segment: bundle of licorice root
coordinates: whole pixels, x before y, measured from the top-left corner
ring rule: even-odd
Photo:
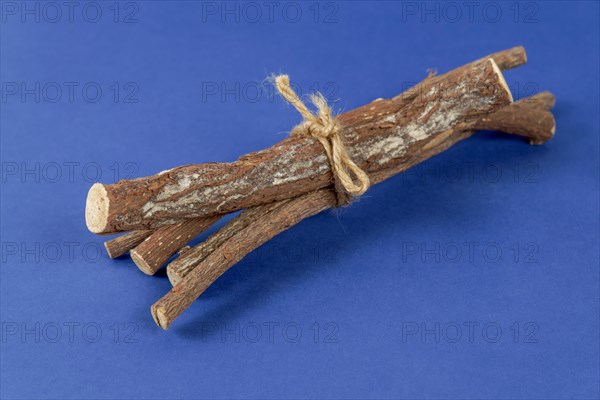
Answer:
[[[275,83],[281,96],[300,112],[303,119],[287,138],[267,149],[245,155],[231,163],[211,163],[180,166],[148,177],[108,184],[94,183],[88,194],[86,206],[86,223],[91,232],[102,235],[128,232],[105,243],[109,256],[114,258],[129,252],[136,265],[146,274],[153,275],[175,254],[180,254],[167,265],[167,274],[174,287],[151,307],[152,317],[164,330],[219,277],[248,254],[275,236],[303,220],[324,210],[349,204],[371,186],[395,175],[443,151],[480,130],[495,130],[526,137],[531,144],[540,144],[552,138],[555,131],[555,122],[551,110],[556,99],[547,91],[515,102],[501,72],[526,63],[526,52],[521,46],[487,56],[441,75],[430,74],[419,84],[391,99],[379,99],[356,109],[334,116],[323,97],[317,94],[311,97],[314,107],[312,112],[293,91],[286,76],[276,77]],[[203,242],[191,248],[186,245],[226,214],[243,210]]]

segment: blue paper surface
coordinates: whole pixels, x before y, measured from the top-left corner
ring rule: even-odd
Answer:
[[[586,399],[599,398],[599,7],[597,2],[235,2],[189,1],[79,2],[1,1],[0,5],[1,251],[1,397],[53,399],[234,398]],[[529,63],[504,74],[516,99],[549,89],[557,97],[555,138],[543,146],[530,146],[518,137],[484,131],[398,177],[376,186],[349,208],[312,217],[269,242],[226,273],[165,332],[154,325],[148,307],[171,288],[164,271],[152,278],[141,273],[128,257],[110,261],[103,250],[103,238],[87,232],[84,219],[85,196],[92,183],[144,176],[182,164],[230,160],[280,141],[301,117],[278,97],[265,79],[272,73],[288,73],[302,95],[320,89],[339,113],[379,98],[394,96],[425,77],[429,67],[444,72],[478,58],[517,45],[526,46]]]

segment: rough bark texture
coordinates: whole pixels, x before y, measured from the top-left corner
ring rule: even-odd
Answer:
[[[335,205],[335,197],[330,189],[326,188],[304,194],[276,208],[261,219],[256,220],[230,237],[217,249],[202,259],[201,266],[194,268],[166,295],[151,307],[151,312],[158,325],[165,329],[191,304],[219,277],[229,268],[251,251],[269,239],[304,218],[293,219],[292,216],[307,215],[314,215],[313,210],[321,211]],[[472,128],[476,126],[477,120],[466,123],[455,123],[443,130],[432,138],[426,133],[424,142],[412,156],[411,160],[413,165],[446,149],[456,142],[473,134]],[[373,183],[379,182],[409,167],[408,163],[394,165],[390,168],[377,170],[371,175]],[[461,109],[459,120],[462,120],[463,116],[480,115],[467,109]],[[503,118],[507,115],[500,113],[501,121],[524,122],[517,119]],[[185,259],[194,254],[194,250],[190,250],[181,258]],[[418,95],[414,101],[423,101],[422,95]],[[508,89],[498,81],[498,86],[503,86],[503,91]],[[518,127],[511,126],[511,130],[519,131]],[[470,88],[469,93],[478,92]],[[493,114],[495,110],[488,110],[489,114]],[[426,127],[428,122],[421,120]],[[496,103],[496,108],[502,108]]]
[[[156,323],[165,329],[217,279],[228,269],[252,251],[273,237],[308,217],[336,205],[336,197],[331,188],[327,188],[302,195],[294,199],[270,204],[267,212],[267,205],[259,206],[253,210],[263,210],[256,214],[249,224],[238,224],[236,229],[230,229],[225,232],[218,231],[211,239],[221,243],[220,247],[211,247],[211,251],[196,251],[192,248],[182,258],[190,255],[200,264],[192,265],[191,260],[180,265],[179,271],[185,275],[172,290],[151,307],[151,312]],[[527,121],[520,118],[507,119],[513,124],[505,122],[506,113],[502,113],[500,122],[509,128],[511,132],[524,132],[523,136],[528,136],[527,132],[535,131],[534,139],[544,129],[554,132],[554,125],[545,124],[546,117],[542,121],[535,119]],[[527,111],[531,108],[547,113],[546,109],[550,108],[548,99],[553,99],[552,95],[546,93],[516,104],[508,106],[514,112]],[[378,183],[395,174],[397,171],[380,171],[372,177],[373,183]],[[458,132],[450,142],[451,144],[472,135],[473,131]],[[531,129],[532,125],[539,125],[539,129]],[[444,149],[450,146],[445,144],[438,147]],[[235,219],[230,222],[233,227]],[[526,115],[535,115],[533,112]]]
[[[243,229],[254,221],[263,219],[267,214],[275,208],[290,200],[286,200],[279,201],[257,206],[244,211],[230,221],[219,230],[204,241],[193,248],[186,250],[184,255],[183,253],[175,260],[168,265],[167,274],[172,285],[175,285],[197,265],[216,249],[229,239],[238,231]]]
[[[248,253],[295,224],[330,207],[330,204],[337,202],[335,194],[331,189],[323,189],[304,195],[281,204],[262,218],[253,221],[252,226],[247,226],[236,232],[229,240],[236,245],[231,247],[226,243],[219,247],[219,251],[209,254],[204,261],[205,268],[197,268],[190,272],[187,277],[176,286],[164,297],[152,306],[151,311],[154,319],[159,326],[167,329],[171,322],[196,300],[201,293],[230,267],[241,260]],[[257,235],[258,230],[264,234]]]
[[[546,111],[554,107],[554,96],[548,92],[544,92],[530,98],[515,103],[509,107],[503,108],[488,116],[482,117],[474,127],[477,130],[498,130],[507,133],[523,135],[527,136],[532,144],[541,144],[553,137],[555,130],[555,121],[553,115]]]
[[[188,220],[182,223],[163,227],[156,230],[145,240],[130,252],[131,258],[141,271],[148,275],[154,275],[169,258],[180,250],[189,242],[194,238],[207,229],[221,217],[219,215],[206,217],[196,218]]]
[[[151,235],[155,231],[151,230],[141,230],[129,232],[118,237],[105,242],[104,245],[110,258],[116,258],[125,254],[142,242]]]
[[[424,91],[430,90],[431,87],[434,87],[445,79],[449,73],[454,73],[471,67],[475,64],[487,59],[492,58],[496,63],[500,70],[505,71],[522,65],[527,62],[526,50],[522,46],[518,46],[513,48],[495,53],[468,64],[463,65],[448,73],[441,75],[435,75],[427,77],[427,78],[413,87],[393,98],[394,101],[402,101],[406,102],[411,100]]]
[[[247,155],[232,163],[212,163],[179,167],[150,177],[92,187],[86,208],[86,220],[92,232],[101,233],[154,227],[181,222],[185,219],[230,212],[274,201],[293,197],[331,185],[333,181],[329,162],[319,142],[312,138],[290,137],[268,149]],[[439,76],[428,79],[408,96],[399,96],[390,100],[380,100],[338,116],[344,127],[342,133],[351,157],[366,173],[373,173],[413,162],[413,157],[452,131],[469,129],[481,117],[512,100],[502,76],[493,60],[488,58]]]
[[[504,113],[505,108],[495,111],[498,112],[499,124],[503,124],[505,129],[509,129],[509,133],[514,133],[522,136],[528,139],[530,143],[540,137],[551,138],[555,131],[555,122],[552,113],[548,111],[554,106],[554,97],[550,92],[545,92],[538,95],[527,98],[522,101],[511,104],[509,107],[516,105],[515,111],[522,111],[523,102],[527,101],[529,105],[529,110],[534,109],[529,115],[532,119],[528,120],[516,117],[512,118]],[[429,158],[449,148],[458,142],[471,136],[476,132],[474,129],[502,130],[489,123],[482,123],[478,121],[474,125],[473,129],[454,133],[446,137],[440,136],[439,140],[423,148],[420,156],[422,160]],[[384,170],[378,171],[371,175],[372,181],[379,182],[399,173],[404,172],[409,166],[403,164]],[[486,128],[476,128],[477,125],[484,126]],[[490,112],[490,116],[496,114]]]
[[[217,279],[228,269],[265,242],[304,219],[336,205],[337,201],[329,162],[321,145],[313,138],[291,137],[265,150],[249,154],[232,163],[216,163],[181,166],[150,177],[108,185],[95,184],[89,191],[86,207],[86,222],[90,231],[101,234],[138,229],[157,229],[148,239],[132,251],[132,257],[145,273],[153,273],[173,254],[179,250],[180,256],[168,266],[167,271],[174,288],[150,308],[157,325],[165,329]],[[555,121],[549,110],[554,105],[554,97],[546,92],[513,104],[511,95],[500,71],[523,64],[526,60],[524,48],[518,47],[486,57],[440,76],[430,76],[408,91],[388,100],[380,99],[338,117],[343,127],[342,135],[350,156],[369,176],[374,185],[443,151],[481,129],[498,130],[521,135],[536,144],[550,139],[554,135]],[[203,243],[191,249],[183,245],[200,232],[195,222],[216,219],[219,214],[246,209]]]
[[[554,118],[549,111],[554,105],[554,96],[548,92],[545,92],[506,106],[482,119],[486,120],[485,124],[477,121],[476,126],[485,125],[486,129],[500,130],[509,133],[514,133],[533,140],[541,139],[546,140],[551,138],[555,129]],[[221,229],[212,235],[204,242],[193,248],[169,264],[167,268],[167,273],[171,283],[175,286],[191,271],[199,265],[213,252],[220,246],[231,239],[235,232],[264,218],[273,209],[279,206],[281,202],[276,202],[257,206],[240,214]],[[383,173],[370,177],[377,183],[400,171],[382,171]],[[473,134],[474,130],[465,132],[457,132],[456,138],[463,139]],[[253,228],[256,235],[269,234]],[[447,143],[456,143],[450,136]],[[331,208],[335,204],[330,204]]]

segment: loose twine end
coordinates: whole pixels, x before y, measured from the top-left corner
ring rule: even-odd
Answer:
[[[316,112],[312,113],[291,87],[289,77],[285,75],[275,76],[275,85],[280,95],[300,113],[304,119],[301,123],[292,129],[291,135],[311,136],[318,140],[322,145],[329,159],[336,184],[336,191],[338,198],[338,205],[348,204],[352,198],[346,195],[356,196],[362,195],[370,186],[370,181],[368,175],[352,161],[342,140],[341,132],[342,127],[338,120],[332,115],[332,111],[323,95],[318,92],[310,95],[311,101],[316,108]],[[342,189],[346,193],[340,193],[340,185]]]

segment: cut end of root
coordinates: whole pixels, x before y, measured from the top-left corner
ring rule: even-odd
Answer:
[[[182,279],[178,274],[174,272],[171,268],[167,267],[167,275],[169,280],[172,285],[172,286],[176,286]]]
[[[104,233],[108,222],[109,206],[110,201],[107,193],[103,185],[99,183],[95,183],[90,189],[87,196],[85,216],[87,228],[94,233]]]
[[[509,87],[505,79],[501,70],[498,66],[496,62],[491,58],[489,59],[492,65],[492,67],[494,71],[497,75],[499,80],[499,83],[503,88],[508,95],[511,103],[513,102],[513,97]]]
[[[106,250],[109,257],[109,258],[114,259],[118,257],[116,254],[111,253],[111,248],[108,242],[104,242],[104,246]]]
[[[134,262],[142,272],[148,275],[153,275],[156,273],[156,269],[152,268],[141,256],[136,250],[137,249],[134,249],[130,250],[130,255],[132,259]]]
[[[167,330],[170,324],[167,319],[163,309],[159,306],[153,305],[151,307],[151,313],[154,320],[156,324],[164,330]]]

